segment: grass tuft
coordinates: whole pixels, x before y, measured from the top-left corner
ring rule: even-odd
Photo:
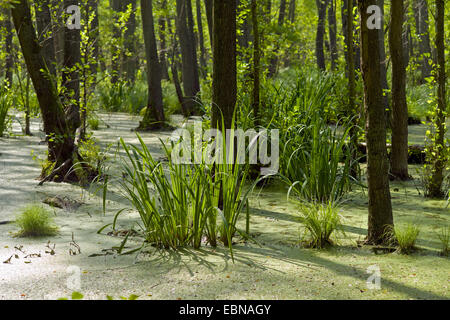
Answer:
[[[440,241],[442,246],[441,255],[446,256],[448,256],[450,251],[450,226],[446,226],[448,227],[443,228],[439,234],[438,233],[438,237]]]
[[[398,251],[403,254],[409,254],[413,252],[417,249],[416,244],[417,238],[420,232],[420,230],[418,226],[411,224],[409,224],[404,227],[395,226],[393,230],[389,231],[393,243],[395,243],[398,247]]]
[[[16,224],[20,227],[20,229],[15,236],[22,237],[30,237],[53,236],[58,233],[58,228],[53,225],[53,220],[51,216],[49,211],[41,206],[36,204],[33,204],[26,207],[18,217],[16,220]]]
[[[341,217],[336,206],[331,201],[325,204],[319,203],[310,203],[302,204],[300,210],[300,220],[303,224],[309,236],[309,240],[307,240],[307,246],[315,248],[324,248],[333,244],[331,237],[335,231],[342,231]]]

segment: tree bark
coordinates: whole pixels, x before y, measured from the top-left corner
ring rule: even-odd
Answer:
[[[328,0],[316,0],[316,3],[318,11],[318,22],[316,34],[315,48],[316,58],[318,68],[325,72],[326,67],[325,64],[324,46],[325,24],[325,19],[327,4]]]
[[[81,126],[80,111],[80,73],[79,69],[81,65],[81,54],[80,47],[81,37],[80,30],[76,28],[70,29],[66,27],[64,30],[64,60],[62,76],[62,84],[64,88],[63,94],[66,101],[65,104],[66,119],[71,131],[75,132],[77,128]],[[64,0],[64,7],[66,8],[72,5],[78,5],[78,0]]]
[[[366,116],[366,135],[368,159],[367,171],[369,200],[368,235],[366,241],[369,244],[378,244],[385,243],[389,240],[386,231],[393,227],[393,219],[388,174],[388,165],[386,143],[386,125],[382,100],[382,89],[380,79],[380,52],[379,47],[380,43],[378,38],[379,34],[378,30],[369,30],[367,26],[367,21],[369,17],[366,9],[371,5],[377,5],[376,0],[358,0],[360,16],[361,61],[362,73],[364,85],[364,100]]]
[[[213,23],[212,18],[213,0],[204,0],[208,27],[210,41],[211,47],[213,40],[212,42],[213,33],[212,29]]]
[[[5,75],[5,80],[9,89],[12,85],[13,79],[13,69],[14,65],[13,54],[13,38],[11,18],[11,14],[9,9],[5,8],[1,9],[4,16],[3,26],[5,31],[5,40],[4,49],[6,53],[4,69]]]
[[[38,38],[43,48],[43,52],[49,71],[52,76],[56,76],[56,58],[54,42],[53,27],[51,16],[50,7],[49,9],[50,1],[48,0],[39,0],[35,1],[36,23],[37,30],[38,34]]]
[[[154,30],[154,22],[152,1],[141,0],[141,10],[143,26],[144,38],[146,52],[147,62],[148,96],[148,103],[146,112],[143,120],[140,124],[138,130],[148,130],[159,129],[164,126],[165,118],[163,106],[163,100],[161,82],[161,68],[158,57],[156,38]]]
[[[76,146],[74,142],[75,133],[72,127],[71,119],[66,119],[64,108],[58,96],[55,84],[51,78],[47,76],[48,72],[44,57],[41,50],[32,21],[31,16],[30,8],[27,0],[19,0],[15,6],[11,9],[13,19],[26,65],[33,84],[40,107],[46,135],[48,142],[48,160],[53,163],[55,168],[51,174],[47,175],[46,168],[42,171],[43,182],[49,180],[60,182],[65,181],[74,182],[84,178],[92,180],[96,173],[83,163],[77,152]]]
[[[274,76],[277,70],[278,62],[279,48],[279,44],[277,44],[273,52],[273,56],[270,61],[268,76],[269,77],[270,77]],[[286,13],[286,0],[280,0],[279,14],[278,21],[278,27],[281,28],[284,24],[285,17]]]
[[[353,2],[348,1],[344,4],[347,6],[343,12],[343,19],[345,16],[345,36],[347,40],[346,53],[347,66],[348,86],[348,115],[354,119],[350,134],[350,140],[352,148],[351,156],[352,165],[350,169],[350,175],[357,180],[358,177],[358,165],[357,161],[358,155],[358,121],[360,117],[358,110],[356,110],[355,105],[356,94],[355,93],[355,67],[354,69],[355,61],[354,46],[349,44],[353,43],[354,30],[353,15]]]
[[[387,61],[385,45],[385,36],[384,27],[385,23],[384,14],[385,14],[384,10],[384,6],[385,0],[378,0],[379,5],[381,9],[382,14],[381,19],[381,29],[379,29],[380,53],[380,58],[381,62],[380,66],[381,70],[381,80],[383,92],[383,104],[386,110],[390,110],[389,96],[389,87],[387,79]],[[386,121],[388,125],[390,125],[389,118],[389,111],[386,111]]]
[[[184,108],[187,112],[186,116],[190,116],[196,114],[197,106],[196,100],[200,91],[200,87],[198,73],[198,67],[196,58],[194,37],[188,21],[189,13],[188,14],[190,0],[176,0],[177,16],[176,23],[176,27],[181,49],[182,63],[182,79],[184,91],[184,102],[185,106]]]
[[[290,0],[289,7],[289,14],[288,12],[289,20],[292,24],[293,23],[295,22],[296,12],[296,0]]]
[[[135,14],[136,10],[136,0],[126,0],[122,5],[121,11],[126,12],[130,9],[130,14],[126,22],[125,27],[126,29],[123,34],[124,39],[124,49],[122,55],[122,73],[126,81],[131,84],[135,83],[135,78],[137,69],[136,40],[136,18]]]
[[[446,151],[445,138],[446,128],[445,124],[446,118],[446,91],[445,54],[445,36],[444,25],[445,7],[444,0],[436,0],[436,32],[437,66],[437,77],[438,91],[437,96],[438,104],[435,117],[435,123],[436,129],[434,145],[431,150],[435,153],[431,156],[432,168],[432,174],[428,183],[427,190],[427,197],[439,198],[445,195],[445,193],[442,188],[445,167],[448,160],[448,152]]]
[[[199,42],[200,56],[199,61],[200,59],[200,73],[203,79],[206,79],[207,73],[206,56],[206,52],[204,42],[204,37],[203,26],[202,17],[201,2],[200,0],[196,0],[196,15],[197,19],[198,35]]]
[[[338,61],[338,57],[337,36],[337,32],[336,9],[336,0],[329,0],[328,15],[329,34],[330,42],[331,64],[331,70],[336,70]]]
[[[421,73],[420,83],[426,83],[425,79],[431,75],[431,51],[429,29],[429,17],[427,1],[425,0],[414,0],[413,6],[414,10],[414,14],[416,27],[416,34],[419,39],[419,59],[420,63]]]
[[[213,80],[212,88],[213,90],[212,101],[212,122],[211,124],[213,128],[221,128],[222,118],[226,128],[231,128],[236,102],[237,89],[236,46],[236,0],[214,0],[213,5]]]
[[[252,0],[251,3],[252,29],[253,27],[253,82],[252,101],[252,105],[254,116],[254,126],[258,127],[260,123],[259,118],[260,114],[259,110],[260,106],[260,40],[259,31],[258,12],[257,0]]]
[[[391,127],[392,131],[391,170],[391,177],[395,179],[404,180],[410,179],[408,172],[408,111],[406,99],[406,71],[403,50],[403,37],[404,5],[402,0],[398,0],[391,3],[389,38],[389,44],[392,63],[392,123]]]

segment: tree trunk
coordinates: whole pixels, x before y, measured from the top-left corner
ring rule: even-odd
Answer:
[[[36,34],[32,21],[30,9],[27,0],[19,0],[11,10],[15,26],[26,65],[33,84],[40,107],[45,131],[48,141],[48,160],[55,164],[54,169],[49,176],[45,167],[42,173],[42,177],[46,177],[40,182],[42,183],[48,180],[59,182],[66,181],[73,182],[85,178],[92,181],[96,173],[83,163],[77,152],[76,146],[74,142],[75,133],[72,129],[72,120],[67,120],[65,114],[63,106],[58,97],[56,88],[52,79],[47,76],[48,70]]]
[[[99,54],[99,29],[98,6],[98,0],[88,0],[88,5],[89,9],[88,12],[88,17],[93,15],[91,24],[89,26],[89,44],[91,47],[90,52],[90,56],[88,57],[90,66],[90,72],[93,77],[94,82],[90,88],[94,89],[98,66]]]
[[[5,42],[4,49],[6,53],[4,69],[5,71],[5,80],[9,89],[12,85],[13,79],[13,69],[14,65],[13,54],[13,48],[12,46],[13,42],[13,38],[11,18],[11,14],[9,9],[3,8],[1,9],[4,16],[3,26],[5,31]]]
[[[406,99],[406,71],[403,50],[403,37],[404,5],[402,0],[398,0],[391,3],[389,38],[389,45],[392,64],[392,148],[390,162],[391,160],[391,177],[395,179],[404,180],[408,180],[410,177],[408,173],[408,111]]]
[[[425,79],[431,75],[431,66],[432,62],[431,57],[431,51],[429,29],[429,18],[427,0],[414,0],[414,12],[416,28],[416,34],[419,39],[419,59],[420,63],[421,73],[420,83],[426,83]]]
[[[208,27],[210,41],[211,47],[213,40],[212,42],[213,33],[212,29],[213,23],[212,18],[213,0],[204,0]]]
[[[211,124],[213,128],[220,128],[222,123],[222,115],[225,128],[231,128],[236,102],[237,89],[236,44],[236,0],[214,0],[213,9],[213,79],[212,88],[213,92],[212,99],[212,122]]]
[[[434,154],[431,156],[432,170],[432,174],[428,183],[427,190],[427,197],[439,198],[445,195],[445,193],[442,189],[442,187],[444,176],[444,170],[448,159],[445,142],[445,138],[446,128],[445,124],[446,118],[446,95],[445,50],[445,38],[444,25],[445,7],[444,0],[435,0],[436,6],[436,38],[437,60],[437,76],[438,92],[437,96],[438,104],[435,117],[435,123],[436,129],[434,145],[432,148]]]
[[[260,123],[259,118],[260,114],[259,110],[260,106],[260,38],[259,33],[258,12],[257,0],[252,0],[251,3],[252,29],[253,27],[253,82],[252,101],[252,105],[254,116],[254,126],[258,127]]]
[[[206,54],[204,42],[204,37],[203,26],[202,17],[201,2],[200,0],[196,0],[196,15],[197,19],[198,35],[199,42],[200,56],[200,72],[203,79],[206,79],[207,73],[206,58]]]
[[[347,45],[346,48],[347,72],[348,80],[348,115],[354,119],[350,134],[350,140],[352,148],[352,165],[350,169],[350,175],[357,180],[358,176],[358,165],[357,161],[358,155],[358,121],[360,117],[358,111],[355,107],[355,101],[356,97],[355,92],[355,70],[354,66],[355,64],[354,45]],[[343,19],[345,16],[345,38],[347,39],[347,43],[353,43],[354,29],[353,16],[353,6],[352,2],[348,1],[344,4],[347,6],[343,12]]]
[[[197,105],[196,102],[197,95],[199,94],[200,88],[198,73],[198,68],[195,51],[195,45],[193,33],[190,29],[188,19],[188,11],[190,0],[177,0],[176,2],[177,12],[176,27],[180,43],[182,60],[182,79],[185,97],[184,98],[185,109],[188,113],[184,116],[190,116],[196,114]]]
[[[113,84],[117,83],[120,77],[120,69],[121,51],[118,45],[114,45],[111,49],[111,56],[112,54],[111,61],[111,83]],[[119,27],[119,17],[121,10],[122,6],[119,0],[110,0],[110,6],[113,11],[113,23],[112,27],[114,40],[119,42],[122,37],[121,31]]]
[[[289,20],[292,24],[293,23],[295,22],[296,12],[296,0],[290,0],[289,7],[289,14],[288,12]]]
[[[170,80],[169,73],[168,74],[167,56],[166,33],[166,20],[167,12],[166,14],[167,6],[167,0],[163,0],[161,4],[161,9],[164,13],[159,17],[158,21],[159,27],[160,50],[161,54],[160,55],[160,62],[161,66],[162,78],[164,80]]]
[[[172,43],[171,58],[171,69],[173,77],[173,81],[178,99],[179,102],[182,110],[182,114],[184,115],[188,114],[188,110],[185,110],[184,97],[180,83],[178,72],[178,64],[179,66],[178,57],[179,55],[177,37],[175,33],[172,33],[172,29],[170,21],[168,18],[167,22],[169,34],[173,35]]]
[[[80,47],[81,37],[80,30],[75,28],[70,30],[67,26],[64,30],[64,60],[62,76],[62,84],[64,88],[63,94],[66,101],[65,104],[66,119],[71,131],[75,132],[77,128],[81,126],[80,111],[80,73],[79,69],[81,65],[81,54]],[[64,7],[66,8],[72,5],[78,5],[78,0],[64,0]]]
[[[38,39],[43,49],[42,51],[49,71],[52,76],[56,76],[56,69],[55,65],[56,61],[56,57],[54,43],[53,27],[50,10],[49,6],[50,2],[49,0],[39,0],[35,1],[36,23],[37,30],[38,34]]]
[[[268,76],[269,77],[271,77],[275,75],[277,70],[278,61],[279,49],[279,44],[277,44],[273,52],[273,56],[270,61]],[[279,14],[278,21],[278,26],[280,30],[282,26],[283,26],[285,18],[286,12],[286,0],[280,0]]]
[[[377,5],[376,0],[358,0],[360,16],[361,40],[361,63],[364,86],[364,100],[366,116],[366,134],[368,159],[367,170],[369,203],[368,232],[366,242],[370,244],[378,244],[387,242],[389,237],[386,233],[389,229],[393,227],[393,219],[388,174],[388,165],[386,143],[386,125],[383,105],[382,102],[382,89],[380,79],[380,66],[379,33],[377,29],[369,30],[367,26],[367,21],[369,17],[366,9],[371,5]]]
[[[328,14],[329,34],[330,41],[331,63],[331,70],[336,70],[338,61],[338,57],[337,36],[337,32],[336,9],[336,0],[329,0]]]
[[[130,14],[128,19],[125,24],[125,30],[123,34],[124,48],[122,54],[122,67],[121,67],[124,78],[128,83],[132,84],[135,82],[135,78],[137,69],[136,40],[136,18],[135,14],[136,10],[136,0],[125,0],[121,8],[122,12],[127,12],[127,10],[130,10]]]
[[[325,24],[325,19],[327,3],[328,0],[316,0],[316,3],[318,11],[318,22],[316,36],[315,47],[316,59],[318,68],[325,72],[326,67],[325,64],[324,46]]]
[[[138,130],[147,130],[158,129],[164,126],[165,118],[163,106],[163,101],[161,83],[161,68],[158,57],[157,46],[154,28],[153,8],[152,1],[141,0],[141,10],[145,45],[147,62],[148,96],[148,103],[146,112],[143,120],[140,124]]]
[[[379,5],[381,9],[382,14],[381,19],[381,29],[379,29],[380,53],[380,58],[381,62],[380,66],[381,76],[381,81],[383,92],[383,104],[386,110],[390,110],[389,105],[390,107],[389,100],[389,87],[387,79],[387,59],[386,54],[385,43],[384,20],[385,22],[384,15],[384,6],[385,0],[378,0]],[[386,111],[386,119],[387,125],[390,125],[389,116],[390,111]]]

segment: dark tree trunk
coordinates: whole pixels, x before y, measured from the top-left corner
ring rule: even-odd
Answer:
[[[176,27],[180,43],[182,60],[182,78],[184,90],[184,103],[186,112],[185,116],[190,116],[197,113],[197,104],[196,100],[200,90],[200,87],[198,73],[198,69],[193,31],[190,29],[188,9],[192,7],[189,4],[191,0],[177,0],[176,2],[177,12]]]
[[[416,28],[416,34],[419,39],[419,57],[421,72],[421,76],[420,83],[426,83],[425,79],[431,75],[431,63],[432,65],[431,56],[431,51],[429,29],[429,17],[427,1],[425,0],[414,0],[413,4],[414,6],[414,12]]]
[[[355,92],[355,67],[354,69],[355,62],[354,45],[347,45],[346,48],[347,72],[348,80],[348,115],[354,119],[353,125],[350,132],[350,137],[352,148],[352,164],[350,174],[355,180],[358,176],[358,165],[357,161],[358,155],[357,147],[358,143],[358,121],[360,117],[358,110],[355,107],[355,101],[356,97]],[[354,29],[353,16],[353,4],[347,0],[346,5],[347,6],[343,11],[343,19],[345,16],[345,28],[344,33],[348,43],[353,43]]]
[[[111,49],[111,55],[112,53],[111,62],[111,83],[117,83],[120,77],[120,63],[121,57],[120,48],[114,45]],[[119,24],[119,17],[121,10],[122,6],[120,2],[122,0],[110,0],[110,6],[113,11],[114,16],[112,29],[113,31],[113,36],[118,42],[122,38],[122,34],[118,24]]]
[[[145,46],[147,62],[148,96],[148,103],[146,112],[143,120],[139,126],[139,130],[147,130],[158,129],[164,126],[165,119],[163,105],[163,101],[161,83],[161,68],[158,57],[156,38],[154,30],[154,23],[152,1],[141,0],[141,8]]]
[[[185,108],[183,91],[181,87],[178,72],[178,64],[179,66],[178,58],[179,54],[178,49],[179,51],[178,45],[177,38],[176,34],[172,32],[172,28],[171,26],[170,19],[168,19],[167,22],[169,34],[173,35],[172,43],[171,58],[171,70],[173,78],[173,81],[178,99],[182,110],[183,115],[188,114],[188,111],[183,108]]]
[[[200,56],[200,67],[201,73],[200,71],[201,77],[205,79],[207,75],[206,56],[206,52],[204,42],[204,37],[203,26],[202,17],[201,2],[200,0],[196,0],[196,15],[197,19],[198,35],[199,42]]]
[[[35,1],[36,23],[37,30],[38,34],[38,39],[43,49],[42,49],[45,59],[49,71],[52,76],[56,76],[56,65],[55,67],[56,59],[53,30],[54,29],[51,17],[50,6],[49,8],[50,2],[49,0],[39,0]]]
[[[337,32],[336,9],[336,0],[329,0],[328,15],[329,36],[330,40],[331,65],[331,69],[334,70],[337,68],[338,58],[337,36]]]
[[[48,71],[43,54],[42,54],[32,21],[30,10],[27,0],[19,0],[15,6],[11,10],[15,26],[26,65],[33,84],[40,107],[45,131],[48,141],[48,160],[55,164],[55,168],[50,175],[47,175],[46,168],[42,173],[43,179],[41,183],[50,180],[59,182],[66,181],[74,182],[83,178],[92,179],[94,172],[81,162],[83,160],[79,157],[74,140],[75,134],[72,119],[66,119],[64,109],[58,97],[56,88],[53,80],[46,75]]]
[[[442,187],[444,176],[444,170],[448,161],[448,157],[446,153],[445,135],[446,131],[445,120],[446,122],[446,91],[445,54],[445,36],[444,25],[445,7],[444,0],[435,0],[436,6],[436,38],[437,60],[437,77],[438,91],[437,96],[438,104],[435,117],[435,121],[436,130],[433,148],[434,155],[431,156],[432,170],[432,174],[428,182],[427,191],[427,197],[439,198],[445,195],[445,193],[442,189]]]
[[[358,0],[360,16],[361,40],[361,63],[364,86],[364,100],[366,115],[366,128],[367,150],[368,160],[367,169],[369,204],[368,230],[367,243],[372,244],[386,243],[389,240],[386,231],[393,227],[393,219],[388,174],[388,166],[386,142],[386,125],[383,105],[382,102],[382,89],[380,79],[380,51],[379,47],[380,43],[378,38],[379,34],[378,30],[369,30],[367,26],[367,21],[369,17],[367,10],[368,6],[377,4],[375,0]]]
[[[380,53],[380,58],[381,62],[380,66],[381,70],[381,81],[383,92],[383,103],[385,110],[389,110],[389,87],[387,79],[387,61],[385,45],[384,18],[384,6],[385,0],[378,0],[378,2],[382,12],[381,21],[381,29],[379,29]],[[388,125],[390,125],[389,118],[389,113],[390,112],[386,111],[386,120]]]
[[[135,14],[136,10],[136,0],[126,0],[122,5],[121,12],[127,12],[131,7],[131,12],[129,17],[125,25],[126,29],[123,34],[124,48],[122,55],[122,72],[124,79],[129,83],[133,84],[135,82],[136,70],[137,72],[136,37],[135,35],[136,31],[136,18]]]
[[[64,88],[63,94],[65,99],[65,109],[67,121],[71,131],[75,132],[77,128],[81,126],[80,111],[80,80],[79,69],[81,65],[81,58],[80,43],[81,39],[80,30],[76,28],[70,29],[66,27],[64,30],[64,60],[62,78],[62,84]],[[66,8],[72,5],[78,5],[78,0],[64,0],[64,7]]]
[[[88,5],[89,9],[88,12],[88,16],[93,15],[92,21],[89,27],[89,44],[91,47],[89,60],[91,76],[92,74],[94,81],[92,85],[92,90],[95,86],[95,81],[97,73],[99,56],[99,34],[100,36],[99,30],[98,7],[98,0],[88,0]]]
[[[212,15],[213,4],[213,0],[204,0],[208,27],[209,35],[211,45],[212,47],[212,41],[213,33],[212,28],[213,24]]]
[[[260,124],[259,118],[260,114],[259,110],[260,106],[260,39],[259,32],[258,11],[257,0],[251,0],[251,11],[253,34],[253,82],[252,101],[252,105],[254,116],[254,125],[256,128]]]
[[[316,0],[316,3],[318,11],[318,22],[316,36],[315,47],[316,59],[318,68],[324,71],[326,69],[325,62],[324,47],[325,25],[325,19],[327,4],[328,0]]]
[[[5,75],[5,80],[8,87],[12,87],[14,62],[13,57],[13,46],[12,48],[13,40],[12,26],[11,19],[11,15],[10,10],[5,8],[6,9],[1,9],[4,16],[3,26],[5,31],[5,42],[4,49],[6,53],[4,69]]]
[[[212,101],[212,128],[220,128],[222,121],[222,115],[225,128],[231,128],[233,115],[235,110],[237,90],[236,61],[236,0],[214,0],[213,11],[213,82],[212,86],[213,90]]]
[[[290,0],[289,7],[289,14],[288,12],[289,20],[292,24],[293,23],[295,22],[296,12],[296,0]]]
[[[403,0],[398,0],[391,3],[389,38],[390,55],[392,60],[392,150],[390,159],[391,163],[391,177],[400,180],[408,180],[410,177],[408,173],[408,110],[406,100],[406,71],[403,50],[403,33],[404,9]]]
[[[273,52],[273,56],[270,61],[268,76],[270,77],[274,76],[277,70],[278,61],[279,49],[279,44],[277,44]],[[278,27],[280,28],[283,26],[285,18],[286,12],[286,0],[280,0],[279,14],[278,21]]]
[[[160,62],[161,66],[162,78],[164,80],[170,80],[169,74],[168,71],[167,59],[167,55],[166,32],[166,20],[167,12],[166,14],[167,6],[167,0],[163,0],[161,4],[161,8],[163,12],[163,14],[159,17],[158,21],[159,27],[160,51]]]

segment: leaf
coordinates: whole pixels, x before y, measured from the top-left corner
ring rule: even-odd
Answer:
[[[128,298],[128,300],[136,300],[140,297],[134,294],[131,294]]]
[[[72,300],[79,300],[83,299],[84,295],[76,291],[75,291],[73,292],[72,293],[72,297],[71,295]]]

